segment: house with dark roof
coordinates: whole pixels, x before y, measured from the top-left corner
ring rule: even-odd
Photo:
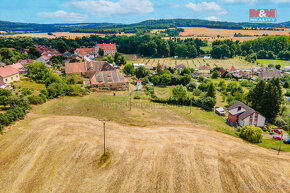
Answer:
[[[259,74],[259,78],[266,81],[271,79],[275,77],[281,77],[281,73],[279,71],[275,70],[273,71],[264,71]]]
[[[90,81],[92,86],[97,87],[100,89],[121,90],[128,90],[129,86],[129,83],[127,79],[123,76],[122,76],[118,70],[114,70],[112,71],[98,71],[91,77]]]
[[[227,109],[228,113],[228,117],[227,120],[229,124],[242,127],[248,125],[253,125],[259,127],[264,127],[266,123],[266,118],[261,114],[250,107],[239,101],[238,101]]]
[[[180,64],[176,66],[175,69],[178,70],[179,69],[181,73],[184,69],[185,68],[187,67],[183,64]]]

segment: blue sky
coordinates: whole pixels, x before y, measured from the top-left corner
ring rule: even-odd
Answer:
[[[277,9],[277,18],[278,22],[290,21],[290,0],[202,0],[186,0],[182,1],[174,0],[0,0],[0,20],[20,22],[45,23],[65,23],[88,22],[102,22],[125,23],[132,23],[150,19],[163,19],[182,18],[203,19],[223,21],[246,22],[249,20],[249,9]]]

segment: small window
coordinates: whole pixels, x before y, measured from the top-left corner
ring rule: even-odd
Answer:
[[[16,75],[16,78],[18,78],[18,75]]]
[[[8,81],[8,79],[4,79],[7,81]]]
[[[13,77],[11,77],[11,80],[13,80]]]

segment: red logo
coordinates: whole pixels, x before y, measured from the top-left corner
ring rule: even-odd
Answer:
[[[277,10],[275,9],[260,9],[254,10],[256,9],[250,9],[250,18],[276,18],[277,16]]]

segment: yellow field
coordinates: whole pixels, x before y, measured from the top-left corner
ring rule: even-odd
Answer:
[[[200,37],[206,36],[209,37],[220,35],[220,36],[233,37],[235,33],[240,33],[244,35],[258,35],[260,36],[264,34],[273,35],[288,35],[290,31],[290,29],[285,28],[284,31],[279,31],[259,30],[238,30],[222,29],[218,29],[199,27],[182,27],[185,31],[180,33],[181,36],[187,36],[192,35]]]
[[[149,66],[156,67],[158,63],[161,65],[165,65],[168,67],[175,67],[176,65],[183,64],[188,67],[194,68],[198,68],[200,66],[207,65],[207,64],[212,67],[212,68],[217,66],[218,67],[229,68],[233,66],[238,69],[246,69],[258,66],[254,63],[250,63],[244,60],[238,59],[240,58],[226,59],[223,60],[219,59],[205,59],[201,58],[189,59],[176,59],[176,60],[172,58],[155,58],[151,59],[147,58],[140,58],[136,61],[131,61],[134,63],[144,63],[144,64]],[[130,60],[130,55],[126,57]]]
[[[280,192],[289,192],[290,164],[290,152],[282,152],[277,157],[277,151],[263,148],[232,136],[217,132],[209,126],[228,128],[223,120],[212,112],[205,112],[193,107],[193,114],[183,113],[183,108],[162,106],[142,107],[134,104],[131,112],[126,108],[118,107],[119,91],[114,98],[116,105],[106,105],[96,102],[97,94],[80,98],[76,97],[65,97],[65,100],[55,99],[32,109],[25,119],[17,122],[5,130],[5,134],[0,136],[0,192],[10,193],[27,192],[43,193],[50,192],[71,193],[100,192],[142,193],[153,192],[180,192],[184,193],[201,192],[242,192],[261,192],[265,193]],[[97,118],[108,118],[112,121],[107,123],[106,136],[106,151],[110,153],[110,157],[106,163],[100,165],[100,158],[103,153],[103,124]],[[103,97],[103,103],[109,99],[113,97],[111,92],[109,96]],[[133,120],[136,125],[131,127],[127,124]],[[123,119],[124,124],[113,121]],[[200,123],[205,121],[207,125]]]

